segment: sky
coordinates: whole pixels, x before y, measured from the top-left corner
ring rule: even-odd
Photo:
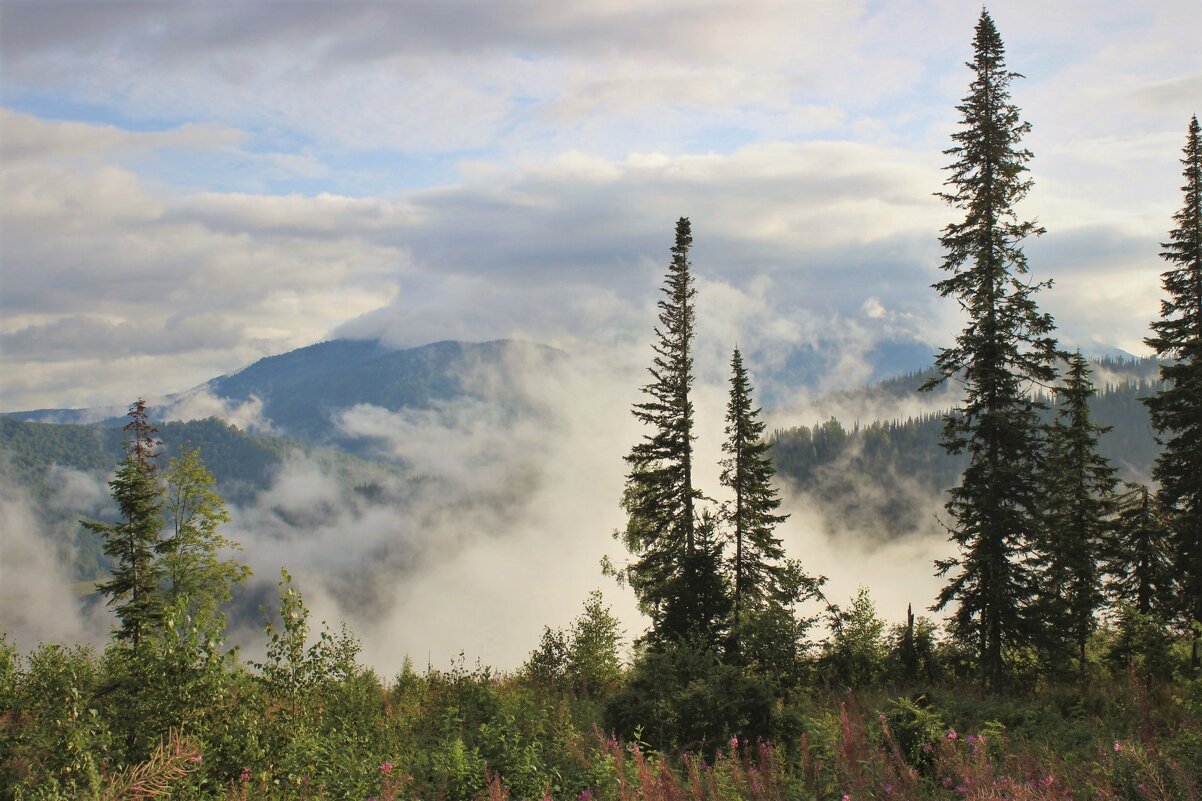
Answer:
[[[334,336],[380,337],[399,346],[444,339],[526,338],[566,347],[647,342],[676,218],[691,218],[702,326],[753,355],[753,369],[820,339],[852,354],[890,340],[945,345],[961,325],[954,308],[928,288],[939,276],[938,231],[956,216],[932,196],[941,184],[980,5],[948,0],[710,0],[310,2],[4,2],[0,3],[0,359],[0,410],[111,404],[182,390],[261,358]],[[1015,71],[1013,98],[1029,122],[1034,188],[1020,209],[1049,231],[1027,248],[1034,277],[1056,282],[1040,299],[1069,344],[1139,352],[1160,295],[1158,248],[1180,203],[1180,152],[1189,118],[1202,107],[1201,7],[1194,0],[1014,2],[989,5]],[[867,369],[854,359],[829,362],[829,386],[854,384]]]

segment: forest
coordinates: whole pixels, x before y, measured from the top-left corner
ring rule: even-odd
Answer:
[[[829,423],[767,433],[743,354],[732,348],[718,489],[698,485],[693,339],[706,320],[696,314],[690,219],[679,218],[660,297],[650,364],[632,412],[644,432],[625,456],[624,528],[613,533],[629,556],[599,571],[635,595],[648,627],[628,634],[597,592],[566,628],[545,627],[522,667],[507,673],[461,659],[446,668],[406,660],[385,676],[364,665],[356,632],[315,620],[285,565],[262,634],[263,658],[245,658],[226,642],[230,601],[250,572],[222,528],[231,518],[209,466],[228,462],[250,482],[292,446],[270,439],[247,443],[232,426],[206,421],[212,454],[190,445],[188,426],[156,424],[142,399],[132,404],[123,428],[96,435],[121,439],[123,455],[109,484],[117,517],[82,521],[90,569],[109,569],[94,589],[115,615],[111,639],[103,649],[46,642],[24,653],[0,637],[0,800],[41,801],[144,799],[265,801],[269,799],[635,801],[968,799],[1173,801],[1202,798],[1202,131],[1191,119],[1183,152],[1183,205],[1168,227],[1161,316],[1149,323],[1154,375],[1099,389],[1092,376],[1102,366],[1060,346],[1053,319],[1036,302],[1047,281],[1030,275],[1022,243],[1043,231],[1016,210],[1031,186],[1023,137],[1030,129],[1009,96],[1013,73],[994,22],[984,9],[976,25],[969,88],[960,105],[942,197],[957,218],[940,232],[944,277],[932,289],[964,312],[965,327],[927,372],[894,381],[896,392],[930,392],[952,383],[959,401],[947,413],[869,425]],[[902,624],[886,625],[867,586],[847,600],[829,597],[803,554],[788,554],[775,530],[784,520],[778,480],[820,486],[839,515],[867,514],[899,536],[915,528],[916,509],[894,478],[913,472],[946,500],[936,519],[956,552],[933,566],[945,583],[930,609],[909,609]],[[67,428],[0,422],[5,437],[30,451],[69,450]],[[1144,414],[1155,440],[1099,443],[1114,421]],[[370,482],[370,470],[350,456],[325,455],[352,483]],[[855,491],[867,485],[886,501],[865,510]]]

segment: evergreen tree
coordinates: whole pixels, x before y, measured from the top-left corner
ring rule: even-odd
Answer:
[[[742,610],[746,607],[759,607],[770,601],[783,602],[782,578],[784,553],[781,541],[774,533],[775,526],[787,519],[787,515],[775,514],[781,502],[772,483],[775,470],[767,453],[770,446],[763,438],[765,423],[758,418],[761,410],[753,406],[750,382],[739,351],[736,346],[731,361],[730,395],[727,407],[724,450],[728,455],[722,462],[721,483],[733,493],[734,499],[729,519],[733,527],[734,552],[732,556],[734,627],[736,651]]]
[[[232,598],[232,586],[245,580],[251,572],[248,567],[232,559],[220,559],[220,550],[241,547],[219,533],[218,526],[230,520],[224,501],[213,489],[214,479],[203,463],[197,448],[169,461],[165,509],[170,534],[155,547],[163,574],[165,607],[172,608],[184,598],[191,613],[211,621],[213,629],[224,629],[224,616],[218,608]]]
[[[161,619],[162,609],[159,587],[160,571],[155,559],[155,550],[161,533],[163,493],[157,475],[157,430],[149,423],[144,400],[138,399],[129,409],[130,422],[126,426],[125,459],[109,484],[121,518],[117,524],[83,520],[81,525],[103,537],[103,551],[115,561],[111,579],[96,585],[98,591],[108,596],[109,606],[115,606],[120,625],[115,637],[131,642],[135,650],[139,649],[144,638]]]
[[[1161,301],[1161,318],[1150,325],[1154,335],[1145,340],[1166,363],[1161,365],[1162,391],[1146,400],[1153,426],[1164,449],[1154,466],[1153,477],[1160,484],[1159,497],[1172,516],[1175,541],[1175,567],[1180,584],[1179,612],[1187,624],[1202,622],[1202,141],[1197,116],[1192,117],[1183,154],[1185,205],[1173,216],[1176,224],[1160,254],[1172,267],[1161,276],[1166,297]],[[1198,642],[1194,636],[1191,663],[1196,669],[1199,663]]]
[[[699,548],[696,507],[701,495],[692,484],[693,408],[689,395],[693,380],[691,347],[694,335],[694,288],[690,268],[691,227],[688,218],[678,220],[671,262],[658,304],[659,314],[650,383],[641,388],[648,399],[633,406],[634,418],[654,430],[633,446],[625,461],[630,467],[622,502],[629,518],[622,536],[629,551],[637,557],[622,573],[636,593],[643,611],[652,619],[652,637],[664,643],[693,635],[714,642],[720,622],[712,616],[721,603],[722,585],[714,580],[712,537]]]
[[[1118,516],[1103,547],[1102,570],[1106,576],[1105,589],[1115,604],[1126,603],[1141,615],[1166,616],[1172,601],[1173,582],[1171,532],[1166,514],[1146,485],[1127,483],[1125,493],[1118,498]]]
[[[1098,437],[1111,428],[1091,423],[1089,403],[1096,393],[1085,358],[1078,351],[1070,358],[1063,386],[1058,391],[1058,416],[1049,428],[1046,459],[1041,472],[1044,490],[1044,523],[1039,548],[1042,571],[1040,583],[1043,618],[1053,652],[1063,646],[1073,646],[1081,669],[1085,667],[1085,645],[1095,626],[1095,613],[1103,601],[1098,565],[1100,546],[1108,532],[1115,509],[1115,469],[1097,451]],[[1057,662],[1062,654],[1054,653]]]
[[[1057,354],[1051,317],[1038,311],[1033,294],[1045,284],[1031,284],[1021,241],[1043,232],[1034,222],[1018,220],[1014,207],[1032,186],[1025,167],[1032,154],[1019,144],[1029,129],[1010,100],[1009,84],[1018,74],[1006,70],[1003,43],[988,13],[983,10],[975,31],[973,60],[967,64],[976,76],[959,108],[964,119],[947,154],[955,157],[942,199],[966,213],[963,221],[947,225],[940,240],[946,254],[942,267],[952,275],[933,285],[942,297],[953,296],[970,318],[953,347],[941,349],[936,362],[938,375],[922,387],[928,391],[952,376],[964,385],[964,399],[945,418],[943,445],[950,454],[968,453],[969,463],[945,506],[954,521],[948,528],[961,556],[936,562],[940,576],[959,568],[937,598],[936,611],[956,602],[952,623],[958,635],[976,646],[983,680],[995,689],[1004,681],[1006,647],[1026,645],[1031,637],[1032,574],[1020,559],[1036,526],[1039,503],[1034,477],[1039,451],[1038,403],[1032,397],[1033,384],[1046,384],[1054,378],[1053,362]]]

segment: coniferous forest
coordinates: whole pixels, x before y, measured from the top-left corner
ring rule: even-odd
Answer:
[[[613,533],[628,556],[598,568],[637,600],[648,628],[627,633],[597,592],[566,628],[546,627],[522,668],[506,673],[462,660],[445,667],[404,662],[384,676],[363,665],[355,631],[315,621],[285,565],[262,637],[262,659],[245,658],[226,642],[229,602],[250,573],[224,528],[231,518],[205,459],[233,461],[247,476],[277,458],[284,444],[260,445],[252,460],[167,442],[184,428],[155,424],[144,401],[132,403],[122,430],[123,454],[109,485],[117,517],[79,522],[107,573],[94,587],[115,616],[111,639],[103,649],[47,642],[25,653],[0,639],[0,799],[51,801],[339,799],[616,801],[958,799],[1175,801],[1202,798],[1202,136],[1197,117],[1187,121],[1184,149],[1182,199],[1161,248],[1163,300],[1146,342],[1156,355],[1159,376],[1120,396],[1098,391],[1088,359],[1063,347],[1039,297],[1050,281],[1023,249],[1042,229],[1021,205],[1032,186],[1024,138],[1030,129],[1012,95],[1018,84],[993,19],[981,11],[941,193],[950,221],[939,233],[944,272],[932,291],[963,312],[963,329],[938,353],[933,370],[896,382],[919,393],[954,385],[958,400],[947,414],[846,428],[838,422],[768,433],[751,371],[732,342],[718,488],[698,480],[694,340],[707,319],[697,313],[691,219],[678,218],[652,329],[655,341],[632,414],[643,431],[625,456],[624,528]],[[915,527],[917,511],[904,497],[888,497],[867,511],[855,498],[856,485],[893,486],[872,472],[880,466],[924,475],[945,501],[936,519],[955,550],[930,568],[942,578],[939,594],[890,627],[865,587],[849,599],[830,597],[805,552],[788,553],[776,528],[787,519],[778,482],[821,482],[845,515],[870,514],[900,535]],[[1111,414],[1146,414],[1157,448],[1102,444]],[[48,429],[12,429],[41,449],[59,446]],[[1125,471],[1119,457],[1151,464],[1150,482]]]

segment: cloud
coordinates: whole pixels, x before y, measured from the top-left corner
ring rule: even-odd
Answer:
[[[102,605],[87,605],[79,588],[70,576],[71,548],[62,544],[34,512],[28,497],[5,475],[0,480],[0,632],[23,653],[43,642],[98,644],[106,639],[112,618]],[[60,508],[68,504],[73,508],[95,509],[94,480],[81,474],[60,472],[51,478],[68,494],[54,496]]]
[[[245,401],[239,402],[216,396],[205,385],[170,399],[155,416],[165,422],[199,420],[215,417],[253,434],[274,435],[279,433],[271,421],[264,414],[264,403],[258,396],[252,395]]]
[[[9,164],[50,160],[95,161],[167,148],[198,150],[234,146],[247,139],[245,133],[232,128],[207,124],[185,124],[170,130],[150,132],[127,131],[112,125],[98,125],[78,122],[45,120],[31,114],[0,108],[0,126],[5,131],[0,143],[0,159]]]

